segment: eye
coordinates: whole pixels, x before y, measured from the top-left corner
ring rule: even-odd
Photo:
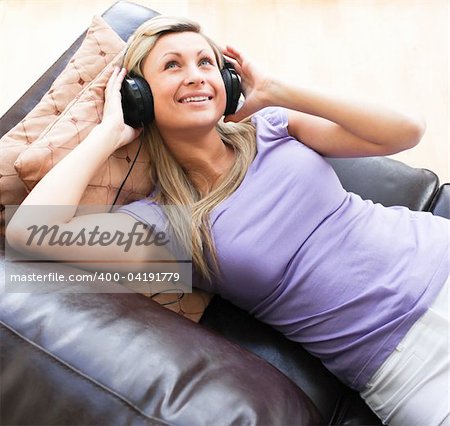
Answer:
[[[200,60],[200,64],[202,65],[204,64],[213,65],[213,61],[209,57],[205,57]]]
[[[165,65],[164,69],[172,69],[177,66],[178,66],[178,63],[175,61],[170,61]]]

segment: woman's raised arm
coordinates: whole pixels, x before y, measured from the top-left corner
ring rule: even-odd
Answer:
[[[243,106],[236,114],[228,116],[226,121],[239,121],[267,106],[280,106],[288,109],[288,133],[324,156],[339,157],[389,155],[415,146],[420,140],[425,130],[425,124],[423,120],[397,111],[368,102],[326,94],[309,88],[291,85],[263,74],[240,53],[235,49],[228,46],[223,52],[232,61],[242,80],[243,90],[246,98]]]
[[[71,209],[56,209],[53,215],[48,212],[49,217],[45,219],[50,225],[65,223],[73,218],[84,191],[98,169],[115,150],[129,143],[139,135],[140,131],[124,124],[121,103],[120,87],[126,71],[113,67],[105,92],[105,102],[102,122],[95,127],[81,144],[76,147],[50,170],[38,183],[17,209],[15,215],[20,216],[22,207],[33,205],[40,205],[44,206],[55,205],[71,206]]]
[[[120,93],[121,84],[126,72],[115,67],[111,73],[105,93],[105,104],[102,122],[93,129],[87,138],[50,170],[33,189],[15,212],[6,227],[6,239],[10,246],[19,251],[40,256],[47,259],[67,261],[71,259],[88,260],[96,263],[110,261],[116,267],[126,269],[130,267],[130,263],[143,263],[151,258],[171,258],[163,245],[152,244],[142,245],[136,244],[138,222],[126,213],[95,213],[74,217],[81,198],[87,186],[102,163],[117,149],[129,143],[137,137],[140,131],[132,128],[124,124]],[[141,226],[138,233],[143,240],[153,239],[152,232]],[[140,270],[146,266],[142,264],[135,267]],[[120,267],[120,261],[125,261],[126,265]],[[107,264],[103,268],[110,269]]]

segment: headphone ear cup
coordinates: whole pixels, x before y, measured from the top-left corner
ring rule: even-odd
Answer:
[[[224,61],[224,66],[221,71],[222,78],[224,82],[226,93],[226,98],[227,98],[225,111],[224,116],[235,113],[237,109],[239,100],[242,90],[240,80],[238,74],[230,62]]]
[[[121,90],[123,115],[124,114],[124,122],[134,128],[142,127],[152,122],[154,118],[154,108],[152,92],[148,83],[144,78],[137,76],[128,76],[123,80]]]

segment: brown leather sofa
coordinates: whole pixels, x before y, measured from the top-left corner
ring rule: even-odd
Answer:
[[[345,386],[299,346],[219,297],[215,295],[198,325],[162,307],[150,299],[139,294],[77,293],[75,285],[71,293],[56,292],[37,294],[6,292],[3,284],[0,295],[1,370],[0,425],[154,425],[159,424],[196,425],[374,425],[381,424],[357,394]],[[437,176],[429,170],[411,168],[399,162],[385,158],[329,160],[347,189],[386,205],[404,205],[414,210],[425,210],[450,218],[450,184],[440,186]],[[82,40],[83,34],[0,120],[0,138],[31,110],[63,68]],[[154,16],[157,12],[120,0],[102,16],[125,41],[141,22]],[[4,281],[6,264],[0,262],[0,280]],[[21,267],[26,274],[26,264]]]

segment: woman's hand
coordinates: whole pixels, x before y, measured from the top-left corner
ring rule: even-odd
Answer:
[[[240,52],[227,44],[227,48],[222,51],[227,60],[232,63],[241,78],[241,83],[245,101],[242,107],[234,114],[229,115],[225,117],[224,121],[238,122],[264,108],[268,106],[272,105],[270,91],[272,84],[272,80],[260,71]]]
[[[121,95],[120,91],[123,80],[126,74],[126,69],[124,68],[114,67],[113,69],[105,90],[105,99],[103,113],[103,118],[100,126],[107,126],[115,143],[117,148],[121,147],[128,144],[138,137],[142,130],[143,129],[136,129],[124,123],[123,112],[121,101]]]

